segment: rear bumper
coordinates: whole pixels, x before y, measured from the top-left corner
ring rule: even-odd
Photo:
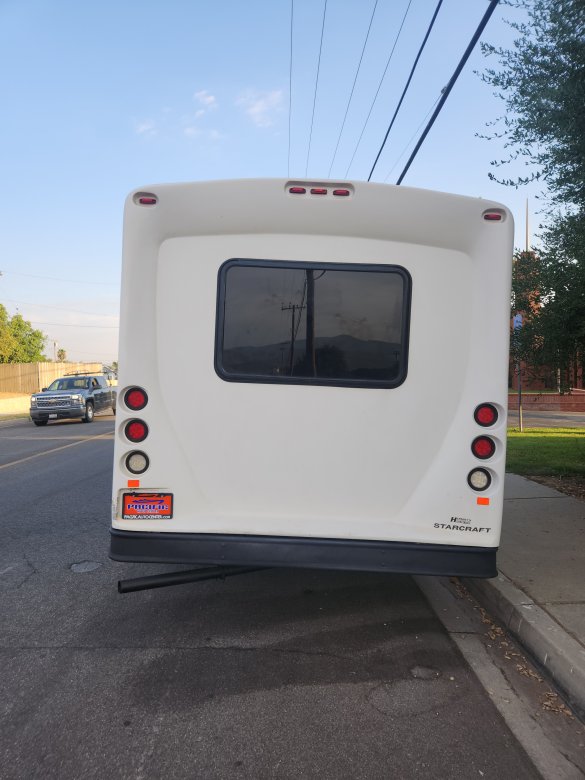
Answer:
[[[111,529],[110,559],[120,561],[154,563],[172,563],[313,568],[349,570],[428,575],[478,577],[487,578],[496,576],[496,548],[358,540],[213,534],[150,533],[126,531]]]

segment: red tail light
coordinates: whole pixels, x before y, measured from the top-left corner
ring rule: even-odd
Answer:
[[[136,443],[144,441],[148,435],[148,425],[142,420],[135,419],[129,421],[125,424],[124,431],[126,438],[130,441]]]
[[[496,448],[494,440],[486,436],[481,436],[474,439],[471,446],[472,451],[475,456],[480,459],[487,459],[493,456]]]
[[[494,425],[498,419],[498,412],[495,406],[489,403],[485,403],[480,405],[475,409],[474,416],[476,423],[483,427],[488,427]]]
[[[136,387],[131,387],[124,393],[124,402],[127,408],[133,411],[139,411],[147,405],[148,401],[147,393],[143,389]]]

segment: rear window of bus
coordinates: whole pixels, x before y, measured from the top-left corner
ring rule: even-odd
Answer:
[[[215,362],[216,371],[223,380],[234,381],[315,384],[362,387],[395,387],[403,382],[406,376],[411,281],[408,272],[400,266],[375,264],[323,264],[241,259],[232,259],[223,264],[219,272]]]

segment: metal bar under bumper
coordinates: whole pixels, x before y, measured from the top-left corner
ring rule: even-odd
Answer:
[[[111,529],[110,559],[121,561],[150,563],[209,564],[224,566],[298,567],[446,576],[457,576],[491,578],[497,576],[496,561],[496,548],[489,548],[403,542],[241,535],[214,534],[153,533]]]
[[[155,575],[118,581],[118,592],[122,594],[126,593],[171,586],[218,579],[224,579],[228,577],[266,570],[259,567],[246,567],[234,566],[230,567],[214,566],[209,568],[203,568],[192,570],[185,570],[177,572],[167,572]]]

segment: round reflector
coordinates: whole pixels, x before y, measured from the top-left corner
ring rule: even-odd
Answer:
[[[492,426],[498,421],[498,412],[495,406],[489,403],[480,404],[475,410],[474,415],[475,422],[483,427]]]
[[[479,468],[480,469],[475,469],[468,474],[468,483],[471,488],[476,491],[484,491],[488,489],[491,484],[491,476],[487,470]]]
[[[124,393],[124,402],[127,408],[131,409],[133,411],[138,411],[144,408],[148,402],[148,398],[147,394],[143,389],[136,387],[131,387]]]
[[[480,436],[475,438],[471,446],[472,451],[475,456],[480,459],[488,459],[494,454],[496,447],[494,440],[486,436]]]
[[[144,421],[136,419],[127,422],[124,428],[124,432],[127,439],[133,442],[141,442],[145,440],[148,435],[148,426]]]
[[[126,456],[125,463],[127,470],[133,474],[142,474],[149,468],[149,460],[146,454],[138,451],[135,451],[130,453]]]

